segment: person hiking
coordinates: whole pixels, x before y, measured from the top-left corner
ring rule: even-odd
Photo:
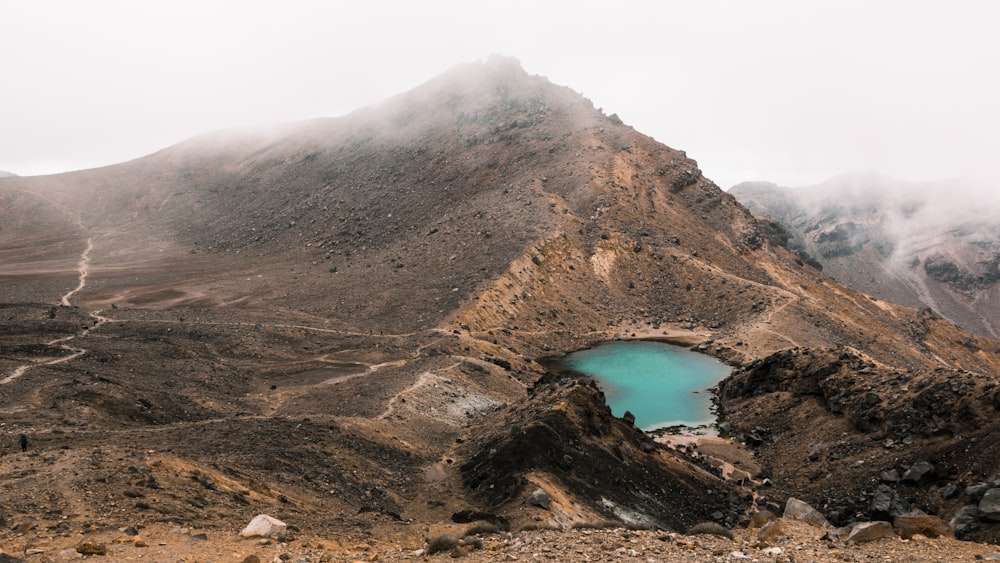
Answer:
[[[27,436],[24,434],[20,434],[17,440],[18,445],[20,446],[23,452],[27,451],[29,441]]]

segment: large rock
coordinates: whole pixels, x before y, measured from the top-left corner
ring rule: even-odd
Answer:
[[[872,498],[870,509],[872,517],[881,519],[892,518],[908,513],[910,510],[910,506],[898,496],[896,492],[889,486],[884,484],[878,486]]]
[[[994,486],[988,483],[978,483],[966,487],[964,491],[966,495],[970,497],[973,501],[978,502],[981,500],[986,492]]]
[[[287,529],[287,525],[283,522],[267,515],[263,514],[259,514],[241,531],[240,535],[245,538],[256,537],[261,537],[279,539],[283,538]]]
[[[1000,521],[1000,488],[992,488],[987,490],[979,504],[978,509],[982,518],[991,521]]]
[[[544,490],[539,488],[532,492],[529,499],[531,504],[542,508],[548,510],[550,506],[550,498]]]
[[[934,466],[927,462],[921,461],[913,464],[906,470],[901,479],[905,482],[914,484],[918,483],[926,477],[934,476]]]
[[[968,539],[978,528],[979,511],[977,505],[967,505],[960,508],[949,522],[950,526],[958,539]]]
[[[881,521],[876,521],[872,522],[865,522],[856,524],[852,529],[848,537],[848,542],[853,543],[860,543],[896,537],[893,527],[889,522]]]
[[[919,510],[914,510],[906,514],[898,516],[893,520],[893,525],[899,535],[905,539],[909,539],[913,536],[919,534],[930,538],[945,537],[949,537],[953,536],[953,532],[949,524],[940,518],[929,515]]]
[[[822,514],[805,502],[790,496],[786,504],[783,517],[803,521],[814,526],[822,528],[829,529],[833,527]]]

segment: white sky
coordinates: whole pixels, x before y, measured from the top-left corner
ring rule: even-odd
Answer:
[[[577,90],[623,121],[698,160],[705,174],[725,189],[742,180],[768,179],[786,185],[814,184],[849,170],[876,169],[898,178],[916,180],[989,173],[1000,145],[1000,2],[982,1],[720,1],[428,1],[101,1],[0,0],[0,169],[27,176],[97,166],[133,159],[210,130],[343,114],[411,88],[457,64],[497,53],[518,57],[526,70]]]

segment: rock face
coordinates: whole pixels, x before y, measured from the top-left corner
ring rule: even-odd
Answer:
[[[974,332],[995,338],[1000,336],[996,299],[1000,292],[1000,200],[984,188],[947,182],[918,184],[893,180],[874,173],[856,173],[834,178],[818,186],[790,189],[762,182],[748,182],[733,187],[730,192],[755,213],[768,216],[780,224],[786,234],[788,247],[815,258],[824,270],[843,283],[882,299],[917,307],[928,307]],[[953,197],[959,191],[966,197]]]
[[[682,463],[671,450],[641,447],[651,439],[613,414],[603,401],[603,392],[596,386],[550,374],[529,388],[527,399],[498,412],[494,418],[482,422],[483,439],[477,444],[463,444],[459,451],[468,461],[460,467],[464,484],[488,505],[501,509],[511,506],[520,512],[526,495],[532,504],[545,508],[550,494],[531,485],[526,477],[542,475],[565,491],[571,491],[580,506],[607,519],[620,520],[636,526],[663,526],[683,531],[698,523],[714,520],[713,512],[733,524],[742,505],[735,485],[710,478],[703,469]],[[695,501],[688,492],[706,488],[713,491],[710,500]],[[513,434],[505,429],[516,426],[521,431]]]
[[[771,478],[776,484],[798,479],[794,491],[798,498],[825,503],[827,515],[836,526],[847,525],[854,514],[863,514],[866,518],[890,521],[910,511],[911,507],[931,507],[938,514],[950,517],[964,505],[979,503],[995,485],[993,480],[958,489],[954,476],[960,468],[991,477],[997,473],[992,458],[998,451],[989,437],[997,428],[996,416],[1000,392],[992,376],[942,368],[926,370],[897,370],[865,359],[848,350],[792,349],[755,362],[736,372],[719,386],[720,408],[732,434],[754,448],[762,459],[771,459]],[[974,521],[955,528],[956,535],[990,533],[992,524]],[[805,459],[807,468],[820,466],[805,479],[799,477]],[[942,435],[962,438],[941,440]],[[900,459],[901,452],[907,452],[908,459]],[[791,405],[777,410],[776,404]]]

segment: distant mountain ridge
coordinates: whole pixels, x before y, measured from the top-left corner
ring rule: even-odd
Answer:
[[[0,177],[15,177],[18,175],[6,171],[0,170]]]
[[[787,188],[764,182],[746,182],[733,187],[729,192],[754,213],[771,217],[787,231],[789,248],[813,256],[827,273],[844,283],[879,298],[916,307],[927,307],[973,331],[993,338],[1000,335],[1000,215],[1000,200],[987,190],[959,181],[918,183],[898,181],[872,172],[847,174],[813,187]]]

